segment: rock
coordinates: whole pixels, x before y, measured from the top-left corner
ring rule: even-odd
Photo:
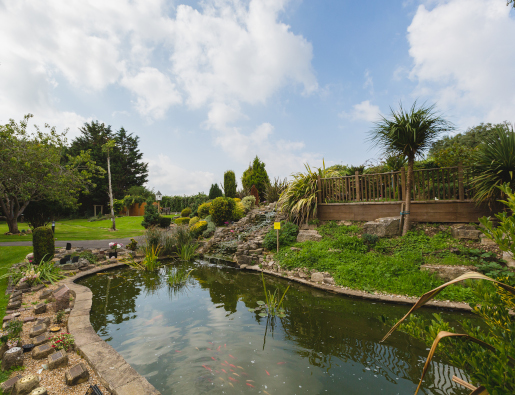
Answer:
[[[263,253],[263,249],[252,249],[254,250],[249,250],[249,253],[252,255],[259,255]]]
[[[331,277],[324,277],[323,282],[330,285],[335,285],[335,280]]]
[[[58,292],[54,292],[53,297],[54,295],[55,301],[55,311],[57,312],[65,309],[69,307],[70,303],[70,290],[67,286],[63,286]]]
[[[9,300],[9,303],[20,301],[22,300],[22,294],[18,294],[15,296],[11,296]]]
[[[80,268],[86,266],[90,265],[88,260],[84,258],[80,258],[78,261],[77,266]]]
[[[241,266],[238,268],[243,269],[247,268],[248,265],[246,264],[242,264],[244,265],[239,265]]]
[[[83,363],[79,363],[66,371],[65,376],[66,383],[68,386],[72,386],[88,381],[89,377],[89,373],[86,367]]]
[[[311,281],[315,282],[320,283],[324,281],[324,275],[321,273],[316,272],[311,275]]]
[[[515,260],[511,252],[503,252],[503,256],[502,259],[506,261],[508,267],[515,268]]]
[[[39,303],[39,304],[35,306],[34,312],[36,315],[46,313],[47,309],[47,305],[44,303]]]
[[[2,371],[8,370],[16,366],[23,366],[23,349],[20,347],[13,347],[5,352],[2,359],[1,366]]]
[[[21,308],[21,304],[22,302],[20,298],[19,300],[12,302],[9,303],[7,307],[7,310],[16,310],[20,308]]]
[[[17,291],[12,292],[11,297],[21,296],[23,293],[23,292],[19,290],[15,290]]]
[[[57,352],[48,356],[48,366],[49,370],[53,370],[63,366],[67,366],[68,364],[68,357],[67,353],[63,350],[61,350]]]
[[[4,395],[7,395],[11,394],[14,388],[15,383],[21,378],[21,375],[17,375],[4,382],[0,385],[1,390]]]
[[[435,274],[435,275],[443,280],[448,281],[452,280],[468,272],[473,271],[478,271],[474,266],[457,266],[435,265],[431,265],[427,264],[420,266],[420,270],[428,271]]]
[[[252,262],[252,258],[250,256],[246,255],[245,255],[238,256],[237,261],[237,262],[240,266],[245,265],[249,266],[253,264]]]
[[[352,222],[351,221],[343,220],[344,221],[339,221],[338,220],[337,225],[343,226],[341,225],[347,226],[351,226],[352,224]]]
[[[297,238],[297,242],[312,241],[319,241],[323,238],[322,237],[316,230],[301,230],[298,235]]]
[[[36,347],[37,346],[41,345],[49,341],[50,337],[48,333],[43,333],[45,334],[40,335],[33,339],[33,343]]]
[[[32,338],[36,337],[42,334],[47,331],[47,326],[43,324],[39,324],[41,325],[36,325],[31,329],[29,333],[29,337]]]
[[[36,320],[35,326],[40,325],[45,325],[47,328],[50,325],[51,321],[50,317],[43,317],[45,318],[40,318]]]
[[[483,234],[481,234],[480,237],[481,241],[480,244],[485,245],[497,245],[496,242],[488,238]]]
[[[31,290],[32,292],[36,292],[46,287],[45,286],[44,284],[39,284],[31,288]]]
[[[379,237],[389,237],[396,236],[400,234],[399,228],[400,220],[400,216],[398,217],[391,217],[379,218],[374,221],[367,222],[363,226],[364,233],[375,235]]]
[[[67,263],[65,264],[61,264],[60,266],[61,270],[65,271],[69,271],[78,270],[78,266],[77,263]]]
[[[18,380],[14,386],[13,390],[12,395],[29,395],[33,390],[39,386],[39,376],[32,374],[24,376]]]
[[[295,247],[291,247],[290,250],[293,251],[301,251],[301,248]]]
[[[302,271],[299,271],[299,277],[303,279],[309,278],[309,275]]]
[[[53,348],[48,344],[44,344],[35,347],[32,352],[32,358],[36,360],[43,359],[47,357],[54,352],[54,348]]]
[[[28,395],[48,395],[47,389],[44,387],[39,387],[35,389]]]
[[[34,258],[34,257],[33,253],[30,253],[26,255],[25,259],[28,260],[33,260]]]
[[[451,233],[452,237],[459,239],[478,240],[482,232],[476,229],[475,225],[469,225],[459,224],[451,226]]]
[[[28,283],[24,282],[23,283],[19,283],[16,285],[16,289],[19,290],[28,290],[30,287]]]

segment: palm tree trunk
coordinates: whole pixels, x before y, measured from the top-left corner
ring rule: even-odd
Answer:
[[[109,189],[110,205],[111,209],[112,225],[112,229],[115,230],[116,230],[115,219],[113,203],[113,198],[111,181],[110,164],[110,157],[108,153],[107,163],[108,165],[108,173]]]
[[[409,231],[410,227],[410,215],[411,195],[413,175],[414,157],[410,155],[408,158],[408,170],[405,195],[405,212],[408,212],[404,216],[404,223],[403,230],[402,234],[404,235]]]

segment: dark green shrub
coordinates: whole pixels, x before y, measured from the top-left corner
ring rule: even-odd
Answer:
[[[175,223],[178,225],[188,225],[191,218],[187,217],[176,218]]]
[[[210,190],[209,195],[209,199],[212,200],[218,197],[222,197],[223,195],[223,193],[218,185],[219,184],[212,184]]]
[[[181,212],[181,217],[189,217],[191,213],[191,208],[188,207],[184,209]]]
[[[280,246],[285,246],[293,244],[296,242],[297,237],[299,230],[298,226],[291,222],[281,222],[281,228],[279,231],[279,242]],[[264,237],[263,245],[267,250],[271,251],[277,249],[277,230],[271,229]]]
[[[211,203],[212,202],[208,202],[204,203],[198,207],[198,215],[200,218],[204,218],[209,215],[209,210]]]
[[[54,236],[51,228],[45,227],[39,227],[33,230],[33,246],[34,262],[36,265],[41,263],[42,260],[47,261],[52,260],[54,257],[55,247]]]
[[[210,210],[210,214],[213,220],[216,225],[220,226],[232,219],[232,214],[236,204],[234,200],[231,198],[217,197],[219,198],[214,199],[211,205]]]
[[[172,219],[168,217],[160,217],[159,220],[159,227],[162,228],[167,228],[171,225],[171,221]]]
[[[127,248],[128,249],[134,252],[135,251],[136,251],[138,243],[134,238],[131,238],[131,239],[130,243],[126,246]]]
[[[366,233],[362,235],[362,237],[363,243],[368,246],[371,247],[375,246],[379,239],[379,236]]]
[[[270,183],[268,175],[265,169],[265,164],[256,156],[252,164],[243,174],[242,178],[242,182],[243,188],[250,189],[254,184],[259,192],[259,198],[264,201],[266,188]],[[259,201],[259,199],[256,200]]]
[[[96,264],[98,261],[98,259],[96,255],[89,251],[85,251],[81,253],[80,253],[79,257],[85,259],[91,264],[96,265]]]
[[[157,206],[153,205],[153,202],[150,198],[146,203],[145,210],[143,218],[141,225],[146,229],[152,226],[156,226],[159,225],[160,217]]]
[[[229,170],[224,173],[224,187],[225,195],[226,197],[235,198],[236,196],[236,179],[234,171],[230,170]]]

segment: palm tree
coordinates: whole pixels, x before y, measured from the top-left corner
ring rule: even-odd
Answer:
[[[398,155],[407,158],[408,162],[408,172],[406,189],[405,194],[405,218],[403,230],[403,236],[409,230],[410,222],[410,213],[411,193],[414,162],[416,158],[422,156],[438,138],[442,133],[454,130],[454,125],[442,118],[441,114],[435,112],[435,105],[428,106],[424,105],[417,107],[416,100],[410,110],[405,110],[400,102],[398,111],[396,111],[390,108],[391,114],[388,119],[381,115],[381,120],[375,123],[375,127],[369,132],[369,138],[373,145],[383,150],[385,155]]]

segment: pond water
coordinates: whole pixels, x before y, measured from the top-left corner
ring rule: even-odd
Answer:
[[[273,323],[248,309],[258,307],[257,302],[264,299],[261,275],[197,261],[185,286],[173,289],[167,282],[167,272],[177,269],[172,265],[162,268],[159,273],[138,272],[128,269],[119,269],[82,279],[79,283],[89,287],[94,295],[91,316],[92,325],[99,335],[119,352],[131,365],[163,394],[228,394],[257,393],[273,395],[308,394],[413,394],[418,383],[427,352],[425,345],[401,333],[395,333],[384,343],[378,343],[389,328],[382,323],[380,317],[401,318],[410,307],[364,301],[335,295],[275,277],[265,277],[268,289],[282,292],[291,285],[284,302],[285,318],[277,317]],[[461,371],[435,358],[420,394],[463,394],[468,393],[451,381],[453,375],[467,379]],[[445,314],[445,318],[461,319],[461,313]],[[423,314],[431,315],[434,311],[423,309]]]

